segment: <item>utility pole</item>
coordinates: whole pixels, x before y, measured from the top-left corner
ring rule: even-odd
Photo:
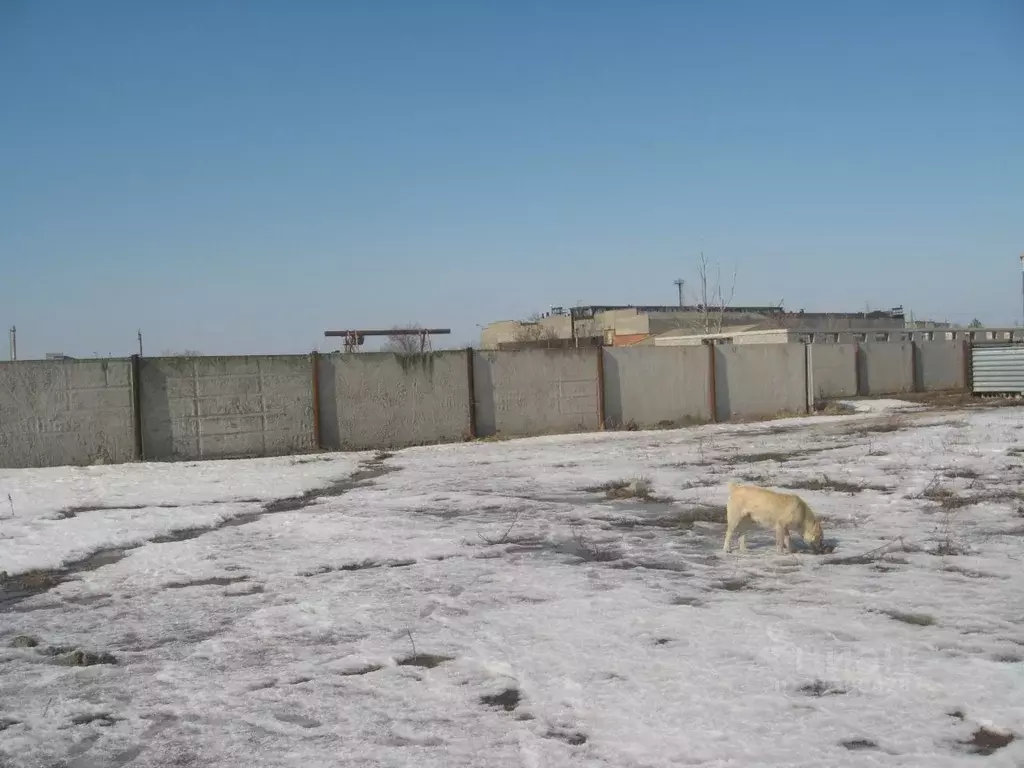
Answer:
[[[138,347],[138,354],[140,358],[143,356],[143,339],[141,329],[139,329],[137,333]]]
[[[17,360],[16,326],[12,325],[9,331],[10,359],[12,362]],[[1024,263],[1024,256],[1022,256],[1022,263]]]

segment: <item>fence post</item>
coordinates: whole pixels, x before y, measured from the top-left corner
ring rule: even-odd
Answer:
[[[311,375],[312,409],[312,429],[313,445],[316,450],[322,450],[320,415],[319,359],[319,354],[316,350],[310,353]]]
[[[475,389],[474,353],[472,347],[466,347],[468,395],[468,413],[469,423],[468,425],[469,437],[472,440],[477,438],[477,415]]]
[[[603,347],[599,346],[597,348],[597,409],[599,425],[600,430],[606,430],[606,414],[604,396],[605,398],[605,381],[604,358]]]
[[[145,460],[143,437],[141,382],[140,376],[141,364],[140,354],[132,354],[130,361],[130,371],[132,406],[133,422],[133,458],[139,462]]]
[[[716,359],[716,348],[714,343],[705,341],[705,343],[709,351],[709,390],[708,397],[711,416],[711,423],[718,423],[717,402],[717,382]]]

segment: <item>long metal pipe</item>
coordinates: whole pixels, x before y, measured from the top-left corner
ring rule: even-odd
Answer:
[[[365,330],[362,329],[325,331],[324,333],[325,337],[343,337],[351,335],[368,336],[414,335],[419,335],[423,334],[432,335],[445,335],[451,333],[451,329],[427,329],[414,328],[410,329],[389,329],[383,330],[379,329]]]

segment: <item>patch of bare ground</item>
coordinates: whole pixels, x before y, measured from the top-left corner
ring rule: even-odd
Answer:
[[[629,529],[646,527],[675,528],[689,528],[699,522],[725,524],[726,520],[726,511],[724,506],[696,504],[681,507],[662,515],[646,517],[635,517],[618,519],[612,522],[614,527]]]
[[[835,695],[842,695],[848,692],[845,688],[837,683],[828,682],[819,679],[797,687],[799,692],[809,696],[816,697]]]
[[[852,739],[848,740],[840,741],[840,745],[846,749],[852,751],[869,750],[878,748],[878,744],[872,740],[862,739]]]
[[[586,493],[604,493],[608,500],[627,500],[634,499],[645,502],[666,501],[653,493],[653,485],[649,478],[641,476],[635,478],[610,481],[600,486],[585,488]]]
[[[968,479],[975,480],[981,478],[981,473],[973,469],[965,467],[951,467],[942,470],[942,475],[949,479]]]
[[[845,432],[848,434],[867,437],[876,434],[883,434],[895,432],[912,427],[906,419],[898,415],[894,415],[849,427]]]
[[[936,622],[935,618],[929,614],[919,613],[905,612],[893,610],[881,611],[882,614],[887,616],[892,619],[907,624],[920,627],[933,626]]]
[[[746,463],[750,464],[764,462],[772,462],[783,463],[817,453],[833,450],[840,446],[831,445],[818,447],[780,451],[773,451],[750,453],[743,453],[728,455],[719,458],[721,463],[733,465]]]
[[[792,489],[820,491],[833,491],[843,493],[854,494],[866,491],[876,491],[883,492],[891,490],[885,486],[841,480],[824,474],[819,477],[801,480],[786,480],[784,487]]]
[[[979,396],[972,393],[958,390],[952,391],[917,393],[905,393],[899,397],[904,400],[939,410],[960,410],[970,408],[990,408],[1019,407],[1024,405],[1024,399],[1019,396]]]
[[[970,739],[958,742],[961,749],[972,754],[984,756],[989,756],[1012,743],[1017,737],[1011,732],[1002,732],[982,726],[975,731]]]

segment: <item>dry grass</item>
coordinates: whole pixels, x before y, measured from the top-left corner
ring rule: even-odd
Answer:
[[[883,419],[862,424],[852,427],[845,431],[849,434],[863,436],[869,436],[875,434],[885,434],[899,431],[910,428],[906,419],[898,415],[894,415]]]
[[[891,490],[884,486],[846,481],[830,477],[824,473],[820,478],[814,478],[802,480],[788,480],[782,486],[791,489],[821,491],[833,491],[843,493],[854,494],[869,490],[878,491],[886,491]]]
[[[663,500],[653,494],[653,485],[649,478],[642,476],[634,478],[610,481],[600,486],[585,488],[588,493],[604,493],[608,500],[627,500],[634,499],[646,502],[653,502]]]

